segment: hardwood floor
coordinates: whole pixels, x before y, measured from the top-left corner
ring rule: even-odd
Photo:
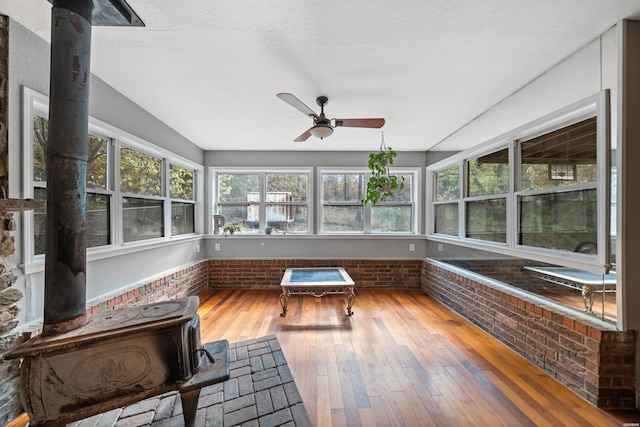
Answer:
[[[317,298],[309,296],[291,296],[287,317],[280,318],[279,291],[209,290],[200,295],[201,334],[203,342],[226,338],[231,342],[273,334],[278,337],[312,421],[315,426],[542,426],[620,426],[625,422],[640,423],[638,411],[608,412],[600,410],[573,394],[542,371],[479,329],[419,291],[387,290],[358,290],[352,318],[347,316],[342,295]]]

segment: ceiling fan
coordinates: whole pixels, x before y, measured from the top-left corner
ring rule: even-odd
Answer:
[[[331,136],[335,127],[341,127],[381,128],[385,122],[384,118],[380,118],[330,119],[325,117],[324,106],[328,104],[328,99],[325,95],[317,97],[316,102],[321,108],[320,114],[318,115],[306,105],[293,95],[289,93],[278,93],[277,97],[281,99],[306,115],[313,117],[313,126],[295,139],[294,142],[301,142],[306,140],[312,135],[322,139]]]

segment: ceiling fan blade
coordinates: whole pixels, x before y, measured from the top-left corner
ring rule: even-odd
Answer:
[[[334,119],[335,125],[337,127],[351,127],[374,128],[381,128],[385,123],[385,118],[362,118],[360,119]]]
[[[293,95],[289,93],[278,93],[276,96],[306,115],[318,118],[319,116],[312,110],[301,101]]]
[[[310,128],[307,130],[295,139],[294,138],[294,142],[303,142],[307,140],[312,134],[311,133],[311,129],[313,128]]]

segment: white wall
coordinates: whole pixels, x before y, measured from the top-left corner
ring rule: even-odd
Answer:
[[[480,144],[597,93],[605,89],[611,89],[611,105],[615,107],[617,98],[617,52],[616,29],[612,28],[601,36],[525,85],[519,90],[446,139],[447,147],[454,148],[468,146],[468,141],[474,141]],[[612,107],[612,113],[616,114],[616,109]],[[615,115],[611,122],[615,123]]]

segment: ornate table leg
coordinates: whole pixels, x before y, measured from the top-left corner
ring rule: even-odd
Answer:
[[[347,314],[350,316],[354,315],[353,314],[352,307],[355,301],[355,296],[354,287],[349,287],[346,292],[348,304],[347,307]]]
[[[285,317],[287,312],[287,307],[289,295],[289,290],[283,286],[282,291],[282,292],[280,296],[280,302],[283,310],[281,314],[280,315],[281,317]]]
[[[582,289],[582,296],[584,301],[585,307],[585,312],[590,313],[592,312],[592,308],[594,300],[594,293],[590,285],[584,285]]]

